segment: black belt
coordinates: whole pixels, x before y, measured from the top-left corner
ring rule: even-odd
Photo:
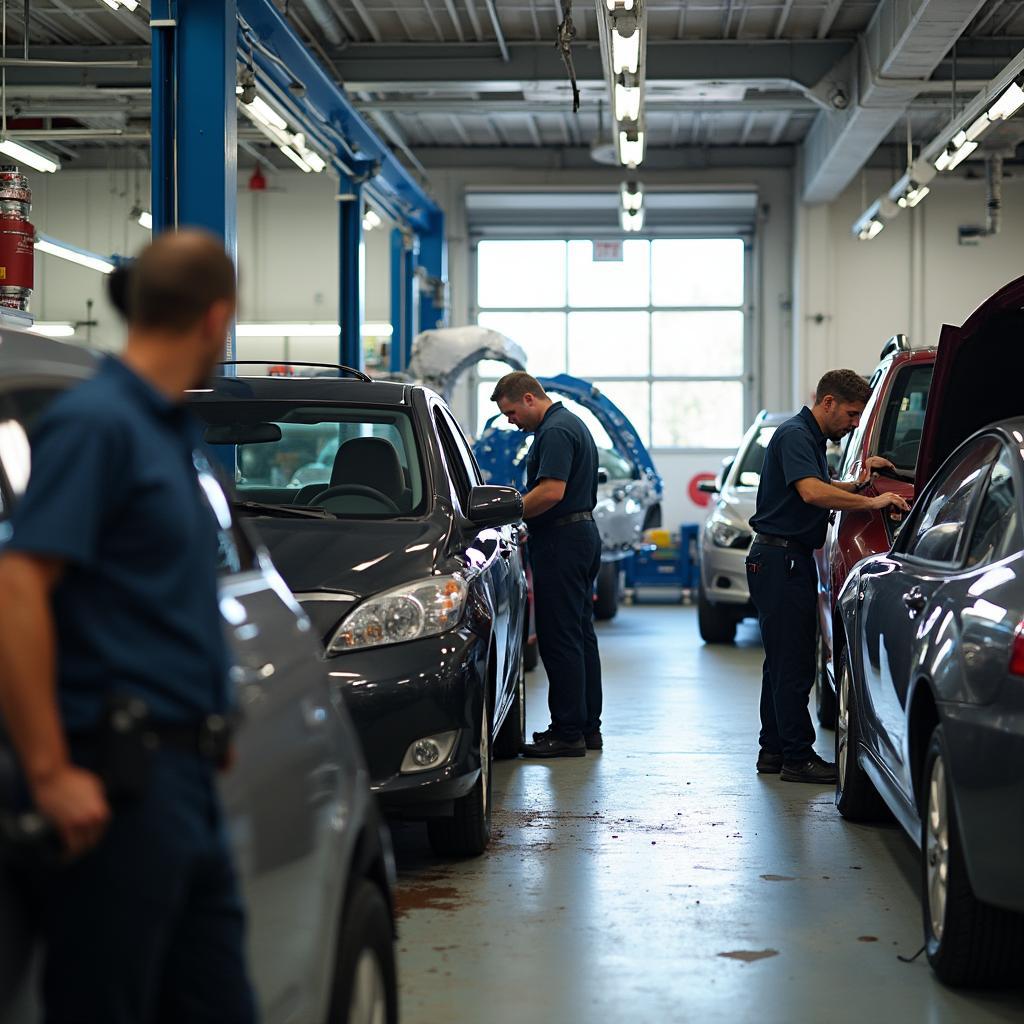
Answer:
[[[572,524],[578,522],[593,521],[593,514],[590,512],[576,512],[559,517],[549,522],[544,522],[543,526],[559,527]]]
[[[227,716],[212,714],[200,719],[181,723],[170,723],[145,720],[138,723],[130,723],[131,730],[136,732],[143,746],[148,750],[171,749],[195,755],[214,764],[220,764],[226,755],[231,742],[235,722]],[[110,730],[102,727],[94,730],[69,733],[69,738],[73,745],[84,745],[86,749],[103,746],[109,740]],[[130,731],[126,728],[121,730],[116,723],[113,727],[115,732]]]
[[[773,535],[759,533],[755,533],[753,537],[753,545],[759,544],[793,550],[802,554],[811,555],[813,550],[810,546],[789,538]]]

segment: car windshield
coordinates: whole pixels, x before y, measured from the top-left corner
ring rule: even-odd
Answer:
[[[321,509],[333,516],[353,518],[390,518],[420,513],[424,505],[424,489],[419,448],[411,416],[403,409],[254,401],[200,401],[192,407],[207,425],[206,441],[214,446],[234,446],[236,494],[245,513],[275,515],[303,509]]]
[[[760,476],[764,461],[767,447],[777,428],[776,426],[762,426],[744,452],[737,476],[737,486],[755,488],[759,486]]]

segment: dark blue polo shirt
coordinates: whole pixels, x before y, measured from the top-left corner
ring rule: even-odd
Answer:
[[[779,426],[768,445],[760,478],[755,513],[749,522],[756,532],[784,537],[814,548],[820,548],[825,542],[829,511],[804,502],[794,485],[798,480],[813,477],[830,484],[831,480],[826,454],[827,440],[810,410],[805,406],[799,413]]]
[[[155,718],[175,723],[226,710],[228,655],[219,613],[217,585],[218,525],[201,491],[194,458],[201,445],[200,427],[186,408],[170,402],[116,358],[107,357],[94,378],[57,398],[40,420],[32,436],[32,472],[26,492],[14,511],[6,550],[61,559],[67,568],[52,597],[57,633],[59,702],[65,728],[72,732],[95,726],[108,693],[133,693],[146,700]]]
[[[579,417],[566,409],[561,402],[554,402],[535,432],[534,441],[527,458],[527,491],[533,490],[541,479],[565,481],[566,487],[563,499],[550,510],[529,520],[531,527],[542,526],[563,516],[579,512],[592,512],[597,502],[598,455],[596,445],[590,432]]]

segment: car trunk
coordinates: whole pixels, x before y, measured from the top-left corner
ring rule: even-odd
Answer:
[[[1005,286],[979,307],[960,328],[944,325],[941,332],[917,462],[916,483],[919,491],[957,446],[979,429],[995,421],[1024,414],[1024,303],[1024,280],[1024,276]]]

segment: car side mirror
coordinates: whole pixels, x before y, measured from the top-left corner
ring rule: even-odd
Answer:
[[[598,484],[601,485],[607,484],[609,480],[609,476],[607,470],[604,468],[598,468],[597,475]]]
[[[711,494],[719,493],[720,488],[717,480],[702,480],[698,482],[697,488],[699,492]]]
[[[484,485],[472,488],[469,498],[469,506],[466,517],[477,527],[482,529],[510,525],[521,521],[523,516],[523,497],[515,488],[502,486]]]

